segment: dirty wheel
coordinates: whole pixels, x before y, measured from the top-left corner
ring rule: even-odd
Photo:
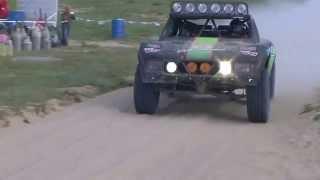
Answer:
[[[267,123],[269,119],[270,111],[270,77],[269,73],[267,69],[265,69],[262,73],[259,81],[256,86],[251,86],[247,87],[247,109],[248,117],[251,122],[258,123]]]
[[[134,100],[136,112],[140,114],[154,114],[157,110],[159,102],[160,93],[158,89],[154,87],[154,85],[153,84],[143,83],[141,77],[139,67],[137,67],[137,70],[135,75],[134,92]]]

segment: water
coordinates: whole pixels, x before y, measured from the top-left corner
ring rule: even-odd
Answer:
[[[314,0],[310,1],[304,1],[304,3],[300,3],[280,4],[277,2],[266,9],[262,7],[257,7],[253,9],[253,13],[256,19],[262,37],[272,40],[276,46],[278,51],[277,72],[277,85],[279,93],[291,93],[289,92],[312,93],[320,82],[320,72],[319,70],[320,60],[319,56],[320,52],[320,20],[316,17],[320,17],[319,13],[320,1]]]

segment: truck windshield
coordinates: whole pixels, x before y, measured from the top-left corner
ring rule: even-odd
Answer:
[[[249,31],[250,29],[247,21],[242,19],[236,18],[234,19],[220,19],[216,20],[210,19],[180,19],[172,20],[168,23],[165,32],[167,37],[187,37],[185,38],[192,37],[214,37],[237,38],[249,38]]]

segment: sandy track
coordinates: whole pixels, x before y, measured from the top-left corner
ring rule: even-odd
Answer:
[[[199,98],[176,101],[162,98],[162,107],[157,116],[136,115],[133,110],[131,93],[132,88],[119,90],[86,103],[70,107],[63,112],[51,115],[43,122],[21,129],[11,130],[0,137],[0,180],[30,179],[35,180],[51,180],[126,179],[191,179],[265,179],[316,180],[320,178],[319,164],[306,153],[308,147],[298,145],[304,141],[299,136],[303,129],[311,124],[311,120],[296,118],[301,104],[301,100],[283,97],[278,97],[274,103],[272,123],[265,125],[250,124],[246,121],[245,106],[241,104],[227,101],[221,98]]]

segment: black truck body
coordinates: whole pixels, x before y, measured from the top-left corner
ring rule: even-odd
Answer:
[[[275,49],[271,41],[260,38],[259,32],[254,19],[249,13],[248,6],[246,3],[217,3],[182,1],[178,1],[173,3],[170,16],[158,41],[149,41],[141,43],[138,54],[138,64],[136,78],[136,87],[140,83],[151,87],[157,93],[161,91],[169,91],[173,92],[186,91],[203,94],[220,93],[227,94],[231,94],[238,89],[244,89],[244,95],[247,96],[249,120],[260,122],[266,122],[269,117],[270,100],[258,111],[268,111],[258,116],[254,115],[260,112],[249,112],[250,107],[257,103],[259,97],[264,96],[269,96],[272,100],[274,93],[275,66],[276,54]],[[156,111],[147,112],[139,111],[139,98],[142,99],[135,87],[135,101],[137,112],[152,114]],[[220,13],[216,13],[215,5],[220,7]],[[226,7],[233,7],[231,13]],[[268,85],[261,90],[261,86]],[[268,81],[268,84],[260,81]],[[245,7],[245,11],[240,10]],[[152,102],[152,97],[148,99]],[[208,7],[204,13],[205,7]]]

